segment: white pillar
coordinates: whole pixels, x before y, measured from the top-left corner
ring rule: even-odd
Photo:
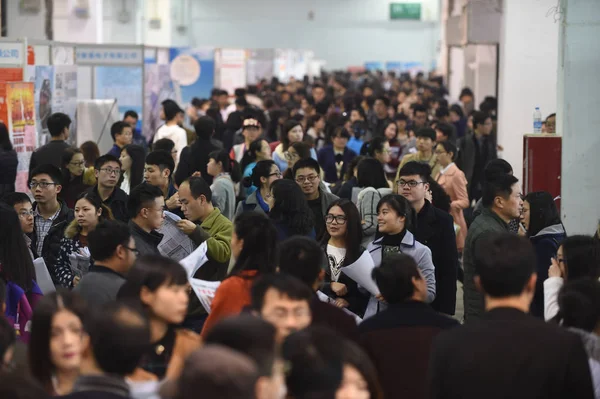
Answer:
[[[561,0],[561,22],[559,42],[558,97],[557,130],[563,137],[562,149],[561,202],[561,214],[568,234],[591,234],[595,231],[600,215],[600,179],[598,175],[600,168],[600,136],[597,128],[600,124],[600,81],[598,77],[598,67],[600,60],[600,2],[596,0]]]
[[[78,17],[76,14],[77,3],[69,0],[54,0],[53,26],[54,32],[54,40],[57,41],[83,43],[103,43],[103,0],[89,0],[87,9],[88,17]]]
[[[499,155],[511,164],[517,177],[522,180],[523,162],[523,133],[533,133],[533,113],[536,106],[540,107],[543,118],[556,111],[557,97],[556,78],[558,59],[558,38],[559,24],[555,20],[553,15],[548,15],[548,11],[557,5],[557,0],[504,0],[500,47],[500,60],[498,126],[498,143],[505,148]],[[597,0],[581,0],[592,4]]]
[[[161,46],[168,47],[172,45],[173,22],[172,19],[172,0],[160,0],[156,1],[143,1],[144,15],[142,28],[143,40],[142,39],[143,44],[150,46]],[[159,26],[155,24],[157,22]]]

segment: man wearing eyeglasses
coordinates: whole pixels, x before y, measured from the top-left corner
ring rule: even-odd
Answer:
[[[15,192],[6,194],[2,197],[2,201],[8,205],[13,207],[18,214],[20,223],[24,234],[24,237],[32,259],[36,259],[32,246],[32,241],[30,237],[34,229],[34,213],[31,201],[27,194],[20,192]]]
[[[118,158],[109,154],[107,154],[98,158],[95,163],[95,174],[97,181],[97,185],[89,189],[102,199],[104,205],[108,206],[111,210],[115,219],[119,220],[126,223],[130,220],[127,208],[128,195],[122,190],[118,186],[121,176],[121,163]]]

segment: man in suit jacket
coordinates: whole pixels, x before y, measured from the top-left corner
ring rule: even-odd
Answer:
[[[430,185],[426,183],[431,172],[429,166],[415,161],[411,161],[403,166],[399,172],[398,193],[408,200],[417,213],[417,224],[415,232],[415,239],[431,250],[433,263],[435,268],[436,290],[436,297],[431,306],[437,311],[450,315],[455,315],[456,295],[456,282],[458,270],[458,254],[452,216],[446,212],[433,206],[425,197]],[[411,187],[411,182],[418,182],[415,186]]]
[[[461,328],[443,332],[434,341],[430,363],[430,398],[493,399],[565,398],[592,399],[594,395],[587,356],[581,338],[553,324],[544,322],[528,314],[535,291],[537,277],[535,273],[536,257],[530,242],[526,239],[505,232],[488,234],[477,243],[475,252],[476,284],[484,292],[487,312],[478,320]]]
[[[335,183],[342,180],[351,162],[357,155],[356,153],[347,147],[348,142],[350,139],[350,133],[345,129],[341,127],[335,130],[332,136],[333,145],[327,145],[319,150],[317,157],[319,163],[324,173],[324,180],[329,183]]]
[[[460,325],[453,318],[437,313],[426,304],[427,290],[426,283],[419,271],[416,262],[411,256],[398,253],[384,259],[380,267],[374,269],[373,276],[384,299],[389,305],[386,309],[374,316],[363,321],[359,326],[360,343],[369,355],[375,366],[386,398],[408,398],[415,399],[426,398],[427,386],[427,375],[432,342],[435,336],[446,329]]]

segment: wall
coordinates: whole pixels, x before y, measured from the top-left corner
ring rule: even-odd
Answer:
[[[498,141],[505,149],[500,155],[513,165],[515,176],[522,179],[523,157],[523,134],[533,132],[533,113],[536,106],[540,106],[543,117],[556,111],[557,103],[557,92],[556,88],[558,55],[558,36],[559,24],[555,22],[553,15],[547,15],[549,10],[557,4],[557,0],[504,0],[502,29],[501,30],[500,54]]]
[[[19,11],[19,1],[13,1],[9,0],[5,2],[6,4],[6,26],[7,36],[11,38],[20,38],[25,37],[39,39],[46,39],[44,24],[44,20],[45,10],[44,1],[41,1],[41,11],[37,14],[21,14]]]

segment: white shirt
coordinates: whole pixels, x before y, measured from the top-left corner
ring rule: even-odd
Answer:
[[[441,170],[440,173],[441,174],[443,175],[454,163],[455,162],[452,162]]]
[[[331,281],[337,282],[341,273],[342,268],[345,258],[346,252],[346,248],[339,248],[328,244],[327,247],[327,257],[330,270],[331,277]]]
[[[173,141],[175,145],[174,149],[177,151],[177,156],[175,161],[175,165],[177,168],[182,150],[187,146],[187,135],[185,130],[177,125],[177,124],[169,126],[165,124],[158,129],[154,138],[155,142],[161,139],[165,138],[169,139]]]

